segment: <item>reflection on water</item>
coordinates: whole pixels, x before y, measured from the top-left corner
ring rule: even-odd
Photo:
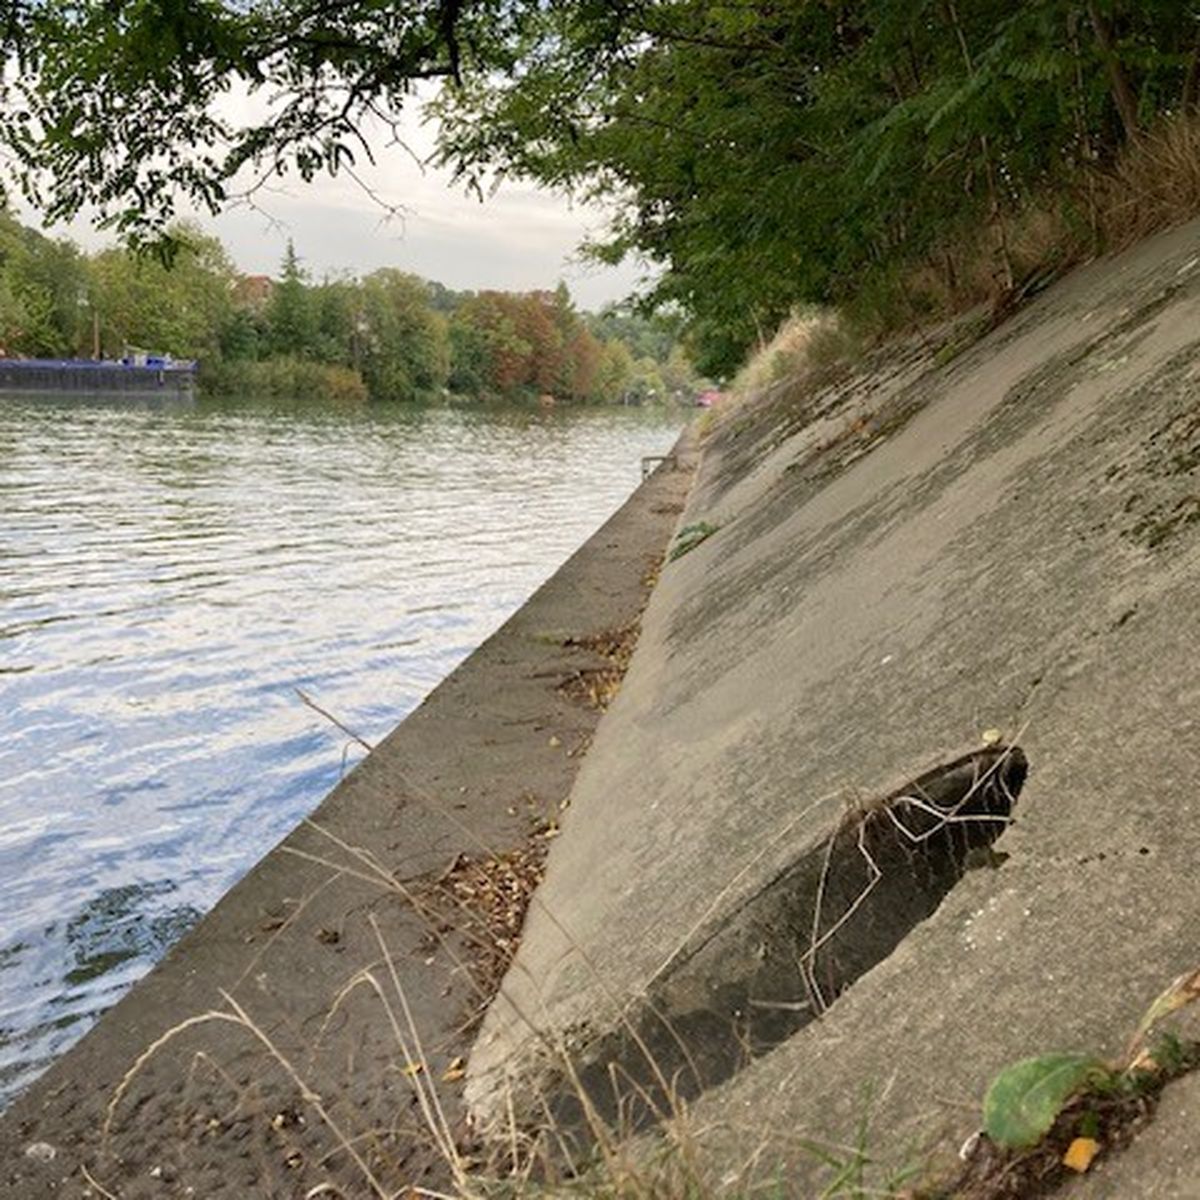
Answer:
[[[368,740],[379,738],[518,605],[633,489],[642,455],[665,452],[680,422],[675,415],[616,410],[584,412],[371,410],[201,402],[194,408],[0,401],[0,1104],[75,1039],[337,781],[345,740],[294,696],[299,686]]]

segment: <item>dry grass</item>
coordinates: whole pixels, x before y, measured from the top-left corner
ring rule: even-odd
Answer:
[[[759,391],[783,379],[795,376],[806,368],[814,336],[827,318],[816,310],[809,309],[796,312],[783,323],[768,342],[760,346],[735,379],[732,386],[735,394]]]
[[[233,1030],[257,1044],[294,1085],[300,1107],[331,1137],[340,1157],[358,1175],[357,1191],[341,1181],[321,1184],[304,1195],[346,1199],[362,1196],[383,1200],[497,1200],[510,1197],[581,1197],[587,1200],[706,1200],[709,1196],[781,1198],[792,1194],[784,1183],[761,1184],[765,1137],[749,1140],[742,1162],[716,1164],[701,1151],[706,1133],[664,1078],[654,1088],[668,1098],[656,1138],[634,1138],[632,1129],[601,1119],[577,1073],[576,1054],[561,1040],[543,1040],[560,1084],[574,1094],[576,1118],[566,1127],[561,1121],[560,1096],[539,1094],[536,1082],[507,1104],[508,1122],[484,1145],[451,1118],[446,1088],[457,1084],[463,1075],[461,1059],[443,1073],[422,1037],[405,989],[403,973],[373,912],[366,917],[379,953],[375,962],[351,972],[335,998],[327,1019],[331,1022],[353,994],[364,992],[381,1008],[394,1042],[396,1059],[416,1098],[425,1150],[442,1161],[446,1182],[435,1186],[391,1184],[375,1159],[364,1150],[371,1133],[359,1131],[320,1093],[305,1064],[285,1053],[244,1002],[223,992],[224,1006],[183,1020],[144,1050],[113,1094],[107,1114],[106,1137],[129,1102],[133,1082],[167,1045],[196,1027],[216,1025]],[[416,887],[398,882],[369,853],[310,823],[330,847],[329,866],[399,894],[430,922],[430,937],[445,945],[444,935],[472,931],[463,949],[463,968],[471,974],[481,997],[498,993],[516,945],[525,909],[533,904],[553,826],[532,824],[528,845],[505,854],[460,855],[443,874]],[[911,1182],[919,1172],[916,1160],[894,1168],[877,1161],[869,1141],[869,1121],[865,1115],[857,1137],[844,1147],[803,1141],[805,1152],[823,1167],[822,1200],[864,1200],[869,1196],[912,1200]],[[617,630],[590,638],[597,650],[622,655],[628,640]],[[900,815],[886,808],[856,806],[844,819],[860,824],[879,815],[898,823]],[[972,818],[960,812],[965,799],[951,811],[935,810],[934,829]],[[121,1190],[100,1177],[91,1184],[97,1194],[121,1200]],[[812,931],[811,956],[826,938],[819,919]],[[995,766],[973,783],[968,796],[985,783]],[[930,836],[900,828],[915,843]],[[920,807],[920,797],[904,797],[909,804]]]
[[[809,309],[786,320],[773,338],[754,352],[735,381],[734,392],[743,399],[790,378],[809,390],[836,369],[856,362],[866,347],[982,308],[991,314],[978,328],[983,331],[1066,270],[1100,254],[1120,251],[1149,236],[1200,215],[1200,115],[1165,117],[1127,147],[1113,163],[1079,168],[1072,176],[1009,206],[1003,215],[1003,239],[998,225],[977,223],[945,231],[937,246],[922,258],[889,274],[862,281],[836,315]]]
[[[1125,248],[1144,237],[1182,222],[1200,213],[1200,116],[1186,116],[1163,121],[1127,150],[1107,173],[1100,176],[1097,186],[1097,221],[1104,248],[1110,250]]]
[[[524,1095],[520,1120],[511,1101],[509,1127],[484,1146],[451,1117],[446,1088],[457,1085],[463,1074],[461,1058],[443,1073],[421,1034],[404,985],[404,967],[391,952],[374,912],[365,917],[378,950],[376,961],[352,971],[334,997],[317,1040],[355,994],[366,993],[380,1007],[394,1042],[396,1063],[416,1098],[425,1152],[443,1163],[445,1182],[435,1186],[390,1183],[380,1157],[368,1151],[381,1131],[356,1129],[353,1112],[337,1109],[336,1097],[324,1096],[307,1063],[287,1052],[244,1000],[222,990],[223,1005],[183,1019],[142,1050],[109,1100],[103,1132],[105,1146],[125,1116],[136,1119],[133,1084],[168,1047],[200,1027],[221,1027],[256,1045],[294,1087],[297,1114],[276,1117],[272,1128],[288,1127],[292,1143],[311,1125],[323,1129],[358,1184],[348,1186],[343,1172],[303,1194],[343,1199],[371,1196],[378,1200],[490,1200],[494,1197],[585,1197],[591,1200],[700,1200],[712,1196],[784,1195],[788,1192],[733,1183],[726,1163],[719,1179],[699,1152],[699,1131],[668,1080],[659,1077],[655,1090],[668,1096],[657,1139],[638,1140],[628,1129],[600,1118],[576,1072],[575,1054],[563,1041],[542,1040],[562,1085],[574,1093],[582,1123],[560,1124],[558,1096]],[[458,967],[470,976],[481,999],[497,995],[518,940],[524,913],[535,897],[553,824],[533,824],[527,845],[510,852],[459,856],[442,875],[415,885],[396,880],[367,849],[349,844],[314,822],[307,825],[329,845],[328,855],[296,850],[299,856],[398,895],[429,923],[430,937],[445,949],[456,934],[462,944]],[[814,1149],[840,1180],[823,1193],[832,1200],[902,1193],[862,1190],[856,1183],[869,1161],[857,1153],[844,1161],[838,1147]],[[97,1166],[87,1179],[94,1193],[112,1200],[123,1200],[123,1189]],[[590,639],[613,655],[623,654],[628,640],[615,630]],[[762,1149],[757,1146],[732,1174],[740,1176]]]
[[[1067,183],[1028,197],[1003,216],[1006,247],[1014,286],[1009,292],[997,227],[974,227],[951,234],[936,251],[900,275],[898,285],[880,299],[873,313],[870,300],[858,312],[860,323],[873,337],[909,328],[931,319],[955,315],[981,304],[991,305],[997,318],[1066,269],[1100,254],[1120,251],[1146,237],[1200,215],[1200,116],[1178,116],[1162,120],[1128,146],[1111,165],[1082,167]]]
[[[671,1097],[658,1140],[641,1141],[600,1118],[578,1078],[574,1053],[561,1041],[544,1041],[566,1087],[574,1089],[587,1138],[582,1160],[575,1132],[558,1125],[554,1098],[536,1095],[519,1117],[510,1101],[508,1130],[485,1146],[467,1140],[464,1130],[449,1119],[445,1088],[462,1078],[458,1064],[440,1074],[412,1014],[401,970],[373,913],[366,916],[379,953],[376,961],[351,973],[331,1004],[330,1022],[352,994],[365,992],[381,1007],[405,1076],[415,1095],[428,1147],[445,1164],[446,1192],[407,1184],[397,1190],[363,1150],[364,1138],[319,1092],[304,1063],[287,1055],[242,1000],[223,992],[224,1006],[181,1021],[142,1052],[112,1096],[105,1125],[106,1137],[129,1101],[133,1081],[168,1044],[198,1025],[228,1028],[256,1043],[291,1082],[312,1119],[330,1135],[344,1160],[356,1170],[361,1187],[353,1193],[331,1182],[305,1194],[314,1197],[374,1196],[377,1200],[445,1196],[463,1200],[516,1196],[579,1196],[599,1200],[699,1200],[711,1196],[787,1196],[787,1187],[754,1189],[737,1181],[763,1152],[763,1145],[748,1146],[745,1163],[723,1164],[720,1178],[700,1149],[704,1137],[684,1103],[676,1101],[669,1081],[659,1078],[657,1090]],[[482,1002],[499,993],[516,947],[526,909],[535,904],[548,844],[557,830],[552,823],[532,822],[527,843],[500,854],[480,845],[478,853],[459,855],[443,873],[416,886],[398,881],[369,851],[349,844],[313,823],[308,824],[329,848],[328,855],[293,851],[338,873],[354,876],[400,896],[429,922],[430,937],[445,948],[450,933],[462,938],[462,969],[469,975]],[[863,1136],[850,1147],[811,1146],[809,1152],[827,1168],[828,1183],[821,1195],[829,1200],[855,1200],[868,1196],[912,1197],[897,1174],[880,1173]],[[624,668],[631,655],[636,626],[581,637],[574,641]],[[857,808],[845,818],[862,826],[868,818],[889,819],[914,845],[931,834],[907,828],[894,808]],[[806,958],[810,964],[841,921],[824,933],[819,903]],[[933,810],[934,831],[961,821],[982,819],[960,812],[966,798],[951,811]],[[118,1200],[121,1192],[99,1179],[90,1182],[97,1193]],[[421,792],[423,799],[456,821],[437,799]],[[909,808],[921,809],[921,797],[905,796]],[[967,798],[988,780],[985,773],[973,783]],[[818,1009],[823,998],[814,983],[810,992]],[[875,886],[875,871],[860,900]],[[541,1120],[528,1118],[540,1106]]]
[[[814,386],[826,382],[861,355],[862,345],[855,331],[835,313],[829,310],[799,309],[781,325],[772,338],[752,355],[734,380],[731,388],[735,401],[785,382],[790,385],[799,379]],[[726,406],[719,411],[722,418],[731,410]]]
[[[699,431],[703,440],[723,428],[735,431],[754,424],[763,406],[792,413],[804,413],[807,402],[819,389],[840,379],[863,357],[865,344],[857,327],[833,310],[797,309],[779,328],[770,340],[752,353],[732,383],[720,406],[705,412]]]

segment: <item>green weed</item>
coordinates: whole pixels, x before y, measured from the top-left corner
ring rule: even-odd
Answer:
[[[704,521],[686,525],[679,533],[668,557],[668,561],[674,561],[690,552],[718,531],[720,526]]]

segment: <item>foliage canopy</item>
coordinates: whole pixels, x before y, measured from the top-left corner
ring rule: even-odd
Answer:
[[[610,231],[590,249],[602,260],[636,254],[661,269],[645,301],[684,312],[706,369],[727,371],[797,303],[836,303],[852,293],[896,286],[898,268],[936,254],[950,230],[981,226],[993,231],[997,288],[1016,285],[1006,243],[1006,215],[1071,172],[1100,168],[1158,116],[1194,109],[1200,80],[1200,16],[1187,0],[714,0],[410,0],[212,0],[182,6],[163,0],[9,0],[8,60],[21,66],[5,83],[3,143],[16,164],[15,179],[51,218],[68,218],[90,204],[133,241],[151,237],[171,220],[178,202],[219,208],[239,189],[273,173],[352,170],[368,147],[365,127],[392,120],[420,80],[440,79],[441,159],[480,191],[508,173],[601,199],[615,212]]]

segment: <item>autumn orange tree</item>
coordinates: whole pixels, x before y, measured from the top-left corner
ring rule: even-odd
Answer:
[[[618,399],[611,386],[606,394],[600,391],[599,365],[605,349],[575,312],[565,287],[553,292],[539,291],[523,294],[484,291],[464,301],[452,318],[451,342],[456,348],[453,376],[499,396],[524,392],[584,401]],[[624,379],[615,380],[618,391]]]

